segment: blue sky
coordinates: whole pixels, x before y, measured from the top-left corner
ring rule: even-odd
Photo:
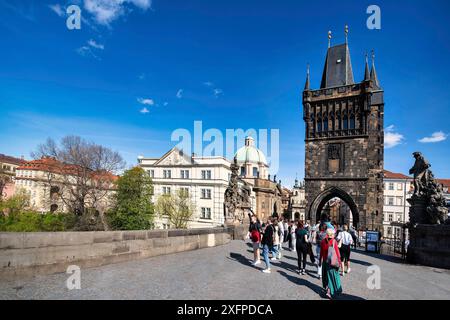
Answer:
[[[387,143],[391,147],[385,149],[385,169],[406,173],[413,162],[411,152],[421,150],[431,163],[436,176],[450,178],[449,158],[450,78],[450,1],[355,1],[205,0],[128,0],[17,1],[0,0],[0,137],[0,153],[28,157],[31,151],[48,137],[59,138],[68,134],[76,134],[120,151],[130,165],[135,163],[138,155],[158,158],[174,145],[170,138],[172,131],[178,128],[193,129],[194,120],[203,120],[203,128],[234,129],[280,129],[280,167],[278,175],[285,185],[291,185],[297,173],[300,179],[304,172],[304,127],[302,118],[301,93],[304,85],[306,64],[310,62],[312,87],[318,88],[326,54],[328,29],[333,31],[332,44],[344,42],[344,24],[350,27],[349,41],[355,80],[360,81],[364,75],[364,52],[375,49],[378,76],[385,91],[385,118]],[[82,30],[67,30],[65,8],[71,4],[78,4],[82,10]],[[366,8],[375,3],[381,8],[381,30],[368,30]]]

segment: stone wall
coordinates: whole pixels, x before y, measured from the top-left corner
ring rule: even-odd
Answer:
[[[0,233],[0,279],[10,279],[35,275],[65,272],[69,265],[76,265],[81,268],[101,266],[102,265],[155,256],[222,245],[230,242],[231,237],[229,228],[211,228],[209,229],[172,230],[128,231],[86,232],[55,232],[21,233]]]
[[[424,265],[433,267],[450,269],[450,226],[446,225],[420,225],[409,229],[410,239],[410,243],[407,250],[407,259],[409,263]]]

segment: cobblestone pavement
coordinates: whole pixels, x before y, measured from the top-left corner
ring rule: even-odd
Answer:
[[[0,282],[0,299],[242,299],[246,300],[265,299],[321,299],[321,281],[316,278],[316,268],[311,263],[307,266],[308,274],[303,276],[296,275],[297,263],[296,253],[284,249],[282,260],[273,263],[271,274],[261,273],[264,263],[257,267],[250,266],[252,252],[248,242],[234,241],[224,246],[175,254],[81,270],[81,289],[69,291],[66,287],[66,279],[70,276],[64,273],[37,277],[25,280]],[[352,272],[342,279],[344,293],[340,299],[450,299],[450,271],[418,266],[406,265],[395,259],[384,256],[370,255],[360,251],[352,253]],[[381,273],[381,288],[372,290],[367,288],[367,280],[369,276],[367,268],[372,265],[380,266]]]

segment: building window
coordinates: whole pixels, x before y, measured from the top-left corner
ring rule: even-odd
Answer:
[[[162,187],[163,194],[165,195],[169,195],[171,192],[171,187]]]
[[[319,115],[317,122],[317,132],[322,132],[322,119]]]
[[[211,219],[211,208],[206,208],[202,207],[201,210],[201,218],[204,219]]]
[[[211,189],[201,189],[201,198],[204,199],[211,199]]]
[[[171,177],[171,170],[163,170],[163,178],[168,179],[172,178]]]
[[[392,235],[392,227],[388,227],[387,229],[387,233],[388,235]]]
[[[354,114],[351,114],[350,119],[350,129],[355,129],[355,118]]]
[[[211,170],[202,170],[201,173],[201,178],[204,180],[211,180]]]
[[[393,221],[393,214],[389,214],[388,217],[388,221],[391,222]]]
[[[394,198],[392,197],[388,197],[388,205],[393,206],[394,204]]]
[[[328,131],[328,118],[326,115],[323,119],[323,131]]]
[[[189,170],[181,170],[180,173],[181,179],[189,179]]]
[[[403,186],[402,183],[398,183],[397,186],[397,190],[403,190]]]
[[[187,197],[189,197],[189,188],[185,187],[181,187],[180,190],[181,194]]]
[[[148,175],[149,173],[150,178],[154,178],[154,170],[148,170]]]
[[[253,168],[253,177],[258,177],[258,168],[254,167]]]
[[[343,118],[343,129],[346,130],[348,129],[348,116],[345,114]]]
[[[388,190],[394,190],[394,184],[395,183],[391,182],[390,181]]]

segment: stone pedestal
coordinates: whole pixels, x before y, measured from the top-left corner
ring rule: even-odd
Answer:
[[[410,243],[407,249],[407,261],[410,263],[440,268],[450,269],[450,225],[416,225],[418,226],[409,228]]]

